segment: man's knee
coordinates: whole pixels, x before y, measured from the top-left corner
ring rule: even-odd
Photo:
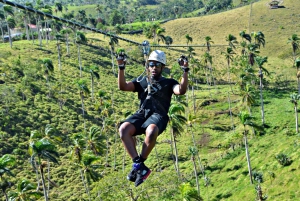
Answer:
[[[120,138],[123,139],[129,136],[132,136],[135,132],[135,128],[132,124],[128,122],[124,122],[119,128],[119,130]]]
[[[159,131],[159,130],[157,126],[153,124],[149,126],[148,127],[146,131],[146,138],[147,138],[151,141],[157,140],[156,139],[158,135]]]

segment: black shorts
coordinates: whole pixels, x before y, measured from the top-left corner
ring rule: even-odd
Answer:
[[[158,127],[159,131],[159,133],[158,135],[162,133],[165,130],[168,123],[169,119],[168,115],[164,115],[157,113],[152,113],[146,110],[140,110],[125,120],[120,122],[120,125],[125,122],[128,122],[134,125],[136,129],[134,136],[136,135],[140,135],[145,133],[145,131],[150,124],[154,124]]]

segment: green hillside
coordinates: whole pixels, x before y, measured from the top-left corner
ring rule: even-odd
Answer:
[[[187,45],[185,35],[189,34],[193,39],[190,45],[204,45],[206,36],[210,36],[213,43],[211,49],[214,84],[206,85],[206,72],[203,66],[197,74],[193,70],[196,82],[191,83],[187,95],[182,97],[189,103],[184,115],[188,118],[188,114],[195,115],[197,121],[184,126],[184,131],[176,137],[179,159],[180,179],[174,169],[173,155],[171,151],[171,131],[169,125],[165,132],[159,136],[156,148],[145,163],[153,170],[151,176],[138,189],[125,178],[131,168],[131,161],[125,151],[119,138],[117,126],[120,121],[137,110],[139,104],[136,94],[118,91],[116,76],[113,71],[109,42],[109,37],[86,31],[88,42],[80,45],[80,58],[83,70],[81,78],[77,44],[70,42],[70,54],[68,54],[65,41],[60,42],[61,52],[61,71],[58,64],[57,42],[43,40],[41,47],[37,41],[15,40],[12,48],[6,43],[0,43],[0,157],[8,153],[17,159],[15,165],[9,167],[15,176],[0,173],[1,179],[1,189],[6,179],[14,183],[6,192],[15,191],[17,182],[25,178],[35,184],[39,184],[39,192],[43,192],[41,182],[37,182],[36,173],[30,163],[28,149],[34,130],[44,134],[46,125],[50,124],[55,130],[50,136],[57,148],[57,165],[43,158],[45,177],[48,177],[47,165],[50,164],[50,173],[49,200],[89,200],[88,194],[81,179],[81,170],[87,173],[93,169],[100,176],[98,181],[89,181],[90,200],[145,200],[154,201],[183,200],[184,196],[181,190],[183,183],[190,183],[193,189],[197,190],[194,168],[189,148],[193,146],[194,138],[201,162],[202,170],[196,156],[197,174],[200,185],[200,194],[204,201],[221,201],[258,200],[256,190],[259,178],[263,196],[267,195],[267,200],[277,201],[288,200],[294,201],[300,197],[299,185],[300,171],[299,155],[300,143],[299,134],[295,132],[295,113],[290,94],[297,91],[296,69],[293,65],[292,45],[286,41],[294,34],[300,35],[299,16],[300,1],[284,0],[281,8],[272,10],[267,7],[268,0],[263,0],[253,3],[249,27],[250,5],[217,14],[193,18],[176,19],[160,25],[166,30],[165,35],[173,37],[173,44]],[[249,126],[243,126],[238,116],[241,111],[248,111],[244,101],[240,77],[245,71],[241,61],[232,62],[231,75],[233,92],[228,81],[227,63],[223,54],[228,43],[224,38],[230,34],[237,37],[238,42],[243,41],[239,34],[243,29],[248,33],[262,31],[265,36],[265,47],[261,47],[259,55],[268,58],[268,62],[264,66],[271,75],[264,75],[262,95],[264,100],[265,122],[264,129],[256,132]],[[95,164],[95,170],[91,165],[88,169],[75,163],[70,156],[76,145],[73,140],[82,132],[86,138],[92,126],[97,126],[102,129],[95,141],[101,143],[101,149]],[[126,77],[128,81],[143,73],[141,48],[120,40],[115,48],[124,47],[129,56],[126,71]],[[180,71],[176,61],[181,54],[188,54],[187,48],[161,47],[167,54],[168,68],[165,72],[165,77],[176,76],[176,72]],[[252,80],[255,100],[251,107],[254,122],[262,128],[260,95],[259,91],[258,66],[255,64],[253,73],[257,78]],[[96,66],[95,70],[101,77],[94,82],[94,99],[91,93],[82,95],[85,111],[83,115],[80,89],[77,84],[79,79],[86,80],[86,86],[91,90],[91,74],[88,68],[92,66]],[[253,173],[253,184],[250,183],[243,138],[243,132],[248,132],[249,151]],[[195,59],[202,60],[207,47],[194,47]],[[147,38],[143,35],[130,35],[120,34],[125,38],[139,42]],[[41,62],[46,59],[51,59],[54,66],[53,72],[47,70]],[[143,136],[138,136],[138,146],[140,150]],[[283,154],[283,166],[278,161],[279,154]],[[241,55],[241,47],[237,44],[236,55]],[[59,136],[62,140],[55,141],[54,136]],[[5,200],[4,192],[1,192],[1,200]],[[197,68],[196,64],[191,63],[191,68]],[[45,200],[43,197],[33,200]]]

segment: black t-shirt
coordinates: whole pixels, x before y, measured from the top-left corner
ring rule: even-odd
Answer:
[[[162,106],[167,113],[168,111],[170,106],[171,98],[173,94],[173,87],[178,84],[179,84],[177,80],[161,77],[158,81],[154,81],[152,82],[151,93],[151,97],[155,99],[155,101],[151,100],[146,102],[145,106],[144,104],[144,109],[148,109],[152,110],[153,108],[153,104],[159,107]],[[144,78],[140,78],[141,80],[139,83],[137,79],[135,79],[132,81],[135,87],[135,91],[133,92],[138,92],[138,97],[140,100],[140,107],[141,107],[145,100],[148,94],[148,90],[147,87],[148,85],[146,77],[142,77]]]

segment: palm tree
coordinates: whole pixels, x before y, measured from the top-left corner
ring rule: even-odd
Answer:
[[[75,38],[75,44],[77,45],[78,53],[78,59],[80,70],[80,77],[82,77],[82,65],[81,61],[80,48],[80,44],[85,44],[87,43],[87,39],[84,33],[79,31],[76,31]]]
[[[1,188],[3,195],[4,193],[5,199],[6,201],[10,201],[9,200],[8,196],[6,192],[8,188],[12,187],[13,183],[12,183],[8,181],[6,180],[8,179],[2,178],[0,181],[0,190]]]
[[[187,47],[190,41],[192,43],[193,42],[193,38],[188,35],[190,34],[186,34],[185,36],[186,40]]]
[[[195,160],[195,156],[198,155],[198,149],[197,151],[196,147],[189,147],[189,151],[191,155],[191,159],[193,163],[194,171],[194,173],[196,181],[198,193],[198,196],[200,196],[200,188],[198,178],[197,170]]]
[[[173,41],[172,37],[168,36],[166,36],[165,39],[165,44],[169,46],[170,45],[174,42]]]
[[[300,71],[299,73],[300,64],[300,58],[299,58],[295,59],[295,60],[294,64],[295,62],[294,66],[295,64],[297,71],[297,77],[298,89],[298,93],[300,93],[300,79],[299,81],[300,77]]]
[[[296,52],[299,48],[299,46],[300,38],[296,35],[298,34],[293,34],[291,38],[288,38],[288,43],[291,43],[293,52],[293,58],[295,62],[296,59]]]
[[[60,43],[62,39],[62,35],[58,33],[56,33],[54,38],[56,39],[57,43],[56,42],[58,54],[58,63],[60,72],[62,71],[61,62],[61,48]]]
[[[46,30],[42,33],[45,33],[46,42],[48,45],[48,41],[50,38],[50,34],[49,25],[49,21],[44,15],[45,26],[44,30]],[[48,5],[45,5],[44,8],[41,9],[42,12],[52,15],[52,7]]]
[[[175,169],[177,173],[179,178],[180,178],[180,174],[178,162],[178,152],[176,142],[176,137],[180,135],[180,133],[184,131],[183,125],[187,122],[185,121],[187,121],[185,117],[180,114],[183,114],[185,111],[184,106],[180,104],[175,103],[172,103],[170,107],[168,112],[170,129],[171,133],[171,144],[172,156],[173,154],[173,149],[172,144],[174,144],[175,156]]]
[[[114,63],[114,49],[115,45],[119,43],[118,38],[111,34],[108,36],[110,36],[110,40],[109,42],[111,54],[112,63],[112,67],[114,75],[116,75]]]
[[[45,127],[44,132],[40,133],[39,131],[35,130],[32,131],[31,130],[29,143],[33,143],[41,139],[45,139],[49,141],[49,142],[53,144],[62,142],[62,138],[61,138],[56,130],[51,124],[47,124]],[[49,159],[47,159],[47,163],[48,181],[48,193],[49,195],[50,183],[50,166]],[[29,147],[29,153],[31,153],[33,152],[32,147]],[[37,173],[37,179],[38,177],[38,171]]]
[[[228,72],[228,81],[230,85],[231,91],[232,93],[233,91],[231,83],[230,68],[230,62],[233,61],[233,56],[235,53],[232,48],[233,47],[227,47],[226,52],[222,52],[220,53],[224,55],[227,62]]]
[[[18,182],[17,187],[15,191],[10,191],[8,194],[9,200],[14,201],[24,201],[37,200],[43,195],[42,193],[35,190],[36,189],[36,185],[31,183],[30,181],[26,179],[23,179]]]
[[[177,19],[179,11],[179,6],[174,6],[173,9],[174,7],[174,12]]]
[[[100,6],[102,5],[97,4],[95,10],[96,10],[98,14],[98,18],[100,18],[100,14],[102,13],[103,7],[104,6]]]
[[[15,176],[14,175],[10,170],[9,167],[15,165],[16,160],[15,159],[14,157],[8,154],[4,154],[0,159],[0,187],[4,195],[5,195],[6,201],[8,201],[8,198],[6,193],[6,189],[11,186],[11,183],[4,179],[4,174],[7,174],[11,176]]]
[[[14,16],[14,11],[12,6],[4,5],[3,4],[4,16],[6,13],[6,18],[5,22],[6,20],[7,29],[9,37],[10,46],[12,49],[12,40],[11,36],[10,27],[9,25],[13,25],[13,24],[15,25],[14,19],[11,17]]]
[[[194,134],[193,129],[194,131],[194,124],[199,123],[200,119],[193,115],[189,115],[187,121],[187,125],[190,129],[191,127],[191,131],[193,143],[193,144],[196,149],[196,143]],[[205,174],[203,166],[202,167],[200,156],[198,151],[197,153],[197,157],[200,169],[203,175],[204,178],[205,176]]]
[[[30,15],[29,12],[28,12],[25,10],[24,10],[20,13],[22,20],[23,18],[24,25],[26,32],[26,37],[29,42],[30,39],[28,25],[28,15]]]
[[[3,23],[5,20],[5,15],[3,11],[1,9],[0,11],[0,27],[2,36],[2,40],[4,43],[4,34],[3,27]]]
[[[49,77],[52,72],[54,72],[54,68],[52,60],[48,58],[43,58],[45,59],[39,60],[39,61],[44,69],[44,74],[46,78],[46,82],[49,90],[49,97],[50,95],[50,90]]]
[[[87,195],[88,193],[89,199],[90,200],[91,200],[89,183],[90,185],[92,179],[93,182],[98,181],[101,176],[96,170],[101,166],[96,164],[95,163],[99,162],[100,158],[94,155],[89,152],[84,152],[82,156],[82,158],[79,164],[78,164],[80,168],[81,178],[86,190]]]
[[[294,104],[295,117],[296,123],[296,133],[299,133],[298,118],[298,109],[297,111],[298,100],[300,100],[300,95],[296,93],[294,93],[290,95],[291,100],[289,101]]]
[[[69,34],[73,33],[71,32],[73,31],[69,28],[64,29],[60,30],[60,33],[65,36],[66,40],[65,39],[66,43],[67,51],[67,55],[71,54],[70,53],[69,46]]]
[[[258,47],[260,49],[261,44],[264,48],[265,43],[264,34],[260,31],[256,32],[252,32],[251,35],[254,39],[255,41],[255,43]]]
[[[251,184],[253,184],[252,171],[250,158],[248,146],[248,139],[247,141],[248,130],[246,130],[246,125],[251,126],[257,128],[261,128],[255,124],[252,120],[255,118],[248,113],[243,111],[241,111],[238,115],[239,118],[241,123],[243,124],[243,135],[245,148],[247,161],[249,176],[250,176],[250,180]]]
[[[263,83],[263,72],[267,73],[265,74],[269,74],[269,73],[263,66],[264,63],[266,63],[268,58],[266,57],[257,56],[256,58],[255,56],[255,61],[259,68],[260,87],[260,91],[261,107],[262,123],[264,126],[264,106],[262,93]]]
[[[92,66],[86,66],[84,70],[89,73],[90,73],[91,77],[91,90],[92,100],[94,100],[94,78],[98,79],[99,81],[100,77],[100,76],[98,72],[97,71],[99,70],[98,66],[90,65]]]
[[[236,37],[231,34],[230,34],[226,37],[226,41],[227,41],[229,46],[234,49],[236,48],[234,44],[238,44],[237,39]]]
[[[156,41],[157,31],[159,29],[161,29],[160,24],[159,22],[155,22],[153,23],[152,23],[148,26],[149,30],[150,37],[148,38],[153,38],[154,43]]]
[[[250,114],[251,116],[251,107],[254,103],[255,105],[255,100],[254,96],[255,98],[254,90],[253,86],[251,84],[247,83],[244,88],[243,87],[241,92],[242,98],[242,102],[246,104],[247,107]]]
[[[239,34],[242,38],[243,42],[245,40],[249,42],[250,44],[252,40],[252,39],[250,35],[245,32],[245,30],[241,31]]]
[[[254,59],[260,52],[261,51],[257,50],[259,48],[257,44],[249,44],[247,45],[248,53],[248,60],[250,65],[253,66],[255,62],[255,59]]]
[[[16,161],[14,157],[8,154],[4,154],[0,159],[0,179],[2,179],[4,175],[5,174],[9,174],[10,176],[14,176],[14,175],[10,170],[8,167],[14,165]]]
[[[83,119],[85,115],[84,102],[84,97],[87,96],[89,96],[87,95],[91,92],[90,91],[87,86],[87,81],[82,79],[78,80],[76,82],[77,87],[79,90],[80,97],[81,99],[82,109]],[[84,122],[84,130],[86,130],[85,123],[85,119]]]
[[[92,126],[91,128],[90,126],[89,133],[88,131],[86,141],[87,145],[87,149],[91,150],[92,151],[94,155],[99,155],[101,150],[103,147],[103,146],[100,140],[101,130],[98,126]]]
[[[209,52],[205,52],[203,56],[202,57],[202,62],[205,66],[205,70],[209,70],[210,76],[211,78],[209,82],[209,77],[207,71],[206,72],[207,83],[210,87],[212,84],[212,83],[214,80],[212,72],[212,57]]]
[[[63,11],[62,3],[57,2],[55,3],[56,13],[58,12],[56,11],[61,12]]]
[[[245,41],[241,41],[240,43],[241,49],[242,47],[241,54],[242,56],[246,56],[246,52],[247,42]]]
[[[165,29],[164,28],[160,28],[156,30],[157,41],[158,45],[161,40],[163,43],[165,43],[165,36],[162,34],[165,33]]]
[[[50,140],[46,138],[43,138],[37,141],[32,141],[29,146],[30,146],[29,152],[31,157],[30,160],[33,167],[34,168],[36,168],[35,161],[35,157],[39,158],[38,159],[38,161],[39,169],[42,181],[43,189],[44,193],[45,201],[48,201],[48,196],[45,182],[44,175],[44,168],[46,164],[40,160],[43,158],[55,163],[58,163],[56,157],[60,157],[59,156],[58,152],[56,152],[56,147]]]
[[[210,51],[211,43],[215,43],[211,40],[211,37],[210,36],[206,36],[205,39],[205,44],[207,48],[207,52],[209,52]]]

